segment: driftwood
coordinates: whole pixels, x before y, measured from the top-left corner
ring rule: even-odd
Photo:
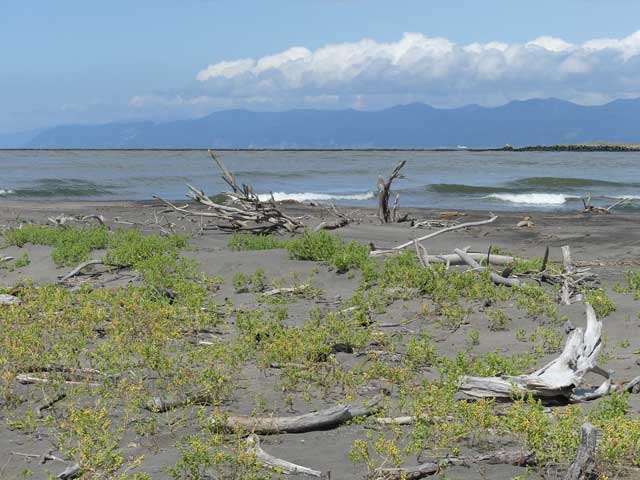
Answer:
[[[154,413],[164,413],[179,408],[196,405],[212,405],[212,398],[210,394],[206,392],[195,392],[186,395],[180,398],[172,398],[154,397],[149,400],[144,407],[145,409]]]
[[[104,265],[103,260],[97,259],[93,259],[82,263],[76,267],[71,271],[59,279],[59,283],[62,283],[79,274],[83,271],[82,270],[89,266],[96,265]]]
[[[49,409],[58,402],[66,398],[66,393],[63,392],[58,394],[54,397],[35,407],[34,412],[38,418],[43,418],[43,411]]]
[[[401,178],[400,172],[406,163],[406,161],[402,161],[398,163],[386,182],[384,180],[381,175],[378,178],[377,184],[379,205],[378,212],[378,216],[382,224],[383,223],[389,223],[395,220],[397,213],[399,201],[399,196],[396,196],[395,204],[392,211],[389,207],[389,199],[392,183],[397,178]]]
[[[580,443],[574,460],[565,476],[565,480],[590,480],[595,477],[594,473],[595,465],[595,458],[597,443],[597,434],[596,429],[591,423],[586,423],[582,425],[580,435]]]
[[[392,248],[393,249],[379,250],[374,250],[370,252],[370,256],[377,256],[396,253],[406,248],[414,245],[414,242],[421,242],[447,232],[469,227],[489,224],[495,221],[499,217],[492,215],[490,219],[482,221],[472,222],[457,225],[445,228],[402,244]]]
[[[430,219],[432,220],[426,220],[419,222],[414,223],[411,228],[421,228],[425,227],[430,228],[446,228],[458,225],[459,222],[451,220],[434,219],[436,220]]]
[[[303,227],[299,221],[284,214],[277,206],[273,196],[267,201],[262,201],[250,185],[238,185],[233,175],[210,149],[209,154],[222,172],[222,177],[232,190],[224,193],[234,202],[235,206],[221,204],[212,200],[201,190],[187,184],[189,191],[187,196],[207,208],[204,212],[191,210],[186,207],[180,207],[158,196],[154,196],[174,210],[190,216],[198,216],[212,219],[218,228],[224,231],[244,231],[256,233],[265,233],[281,231],[293,232]]]
[[[219,418],[211,417],[212,424],[226,431],[233,431],[239,429],[262,435],[285,433],[301,433],[335,428],[352,419],[359,417],[364,417],[374,414],[375,406],[365,407],[355,407],[348,405],[340,405],[323,410],[298,416],[284,417],[250,417],[230,415],[224,415]]]
[[[611,374],[598,366],[596,362],[602,346],[602,323],[598,321],[592,307],[587,303],[586,308],[587,324],[585,329],[577,328],[570,333],[561,355],[540,369],[527,375],[504,377],[462,377],[460,390],[469,397],[482,398],[491,397],[495,398],[510,399],[516,394],[530,394],[537,398],[546,399],[560,399],[570,402],[579,402],[593,399],[612,392]],[[578,390],[584,376],[590,372],[603,376],[606,380],[596,389]]]
[[[343,217],[333,222],[322,222],[315,227],[313,231],[328,230],[335,230],[347,226],[350,222],[349,218]]]
[[[510,287],[518,286],[520,283],[518,279],[512,278],[506,278],[493,272],[490,272],[490,277],[492,281],[496,284],[501,285],[512,286]],[[475,270],[483,270],[486,268],[482,266],[464,251],[459,249],[455,249],[454,251],[464,262]],[[490,254],[488,256],[490,259]]]
[[[56,366],[50,366],[48,367],[42,367],[27,369],[25,373],[16,374],[16,381],[25,385],[42,383],[43,384],[55,383],[59,378],[49,378],[49,373],[56,373],[60,374],[65,384],[75,385],[96,386],[100,385],[97,383],[85,381],[89,378],[98,376],[103,377],[109,377],[98,370],[87,368],[72,368]],[[30,375],[37,372],[38,376]]]
[[[505,266],[513,264],[515,262],[515,258],[511,256],[491,254],[489,255],[483,253],[473,252],[467,252],[468,256],[481,264],[486,264],[488,259],[489,264],[497,266]],[[467,263],[457,254],[450,254],[434,255],[436,254],[423,255],[424,260],[431,264],[436,264],[463,265]]]
[[[580,299],[579,292],[581,286],[592,286],[599,282],[597,275],[589,270],[591,268],[576,268],[572,259],[569,245],[561,247],[563,259],[563,269],[561,274],[552,274],[544,270],[537,276],[538,280],[551,284],[560,285],[560,299],[563,304],[568,305],[572,304],[572,298]]]
[[[72,479],[77,478],[82,474],[82,469],[80,465],[76,463],[76,464],[70,466],[65,469],[59,474],[56,477],[56,479],[63,480],[68,480]]]
[[[314,231],[327,230],[335,230],[341,228],[350,224],[353,220],[350,216],[346,214],[341,212],[336,208],[334,204],[330,204],[328,209],[330,213],[336,216],[336,220],[332,222],[323,221],[314,228]]]
[[[314,470],[310,468],[298,465],[282,459],[273,456],[264,451],[261,447],[259,438],[255,435],[251,435],[246,439],[247,447],[247,453],[254,456],[264,466],[286,474],[301,474],[320,478],[324,476],[321,471]]]
[[[292,287],[288,287],[276,288],[263,292],[262,295],[264,297],[271,297],[279,295],[298,294],[303,293],[312,287],[308,284],[303,284],[298,286]]]
[[[482,463],[489,464],[505,464],[517,466],[527,466],[536,464],[534,453],[530,451],[510,450],[504,450],[489,454],[485,454],[463,457],[455,457],[447,458],[437,461],[427,462],[413,467],[393,468],[378,468],[368,477],[377,480],[416,480],[440,473],[442,469],[451,466],[469,466]]]
[[[19,305],[23,302],[22,301],[21,299],[13,295],[7,294],[0,294],[0,306],[5,305]]]
[[[624,198],[617,201],[607,207],[593,206],[591,203],[591,197],[590,195],[585,198],[582,198],[583,206],[583,213],[598,214],[610,214],[613,209],[629,201],[629,199]]]

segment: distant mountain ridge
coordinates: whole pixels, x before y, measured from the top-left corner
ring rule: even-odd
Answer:
[[[599,106],[584,106],[552,98],[516,101],[497,107],[484,107],[473,105],[452,109],[440,109],[417,103],[377,111],[337,110],[295,110],[279,112],[256,112],[245,110],[233,110],[216,112],[201,118],[161,123],[146,122],[114,123],[99,125],[68,125],[45,129],[29,139],[21,146],[39,148],[197,148],[213,147],[246,148],[339,148],[343,147],[428,148],[465,146],[483,148],[510,144],[516,146],[588,143],[598,141],[617,143],[640,143],[640,99],[618,100]]]

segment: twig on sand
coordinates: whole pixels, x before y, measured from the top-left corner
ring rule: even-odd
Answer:
[[[82,263],[75,268],[71,271],[59,279],[59,283],[63,283],[73,277],[81,273],[82,270],[89,266],[94,265],[105,265],[103,260],[99,259],[93,259]]]
[[[492,464],[505,464],[517,466],[530,466],[536,463],[534,453],[530,451],[512,450],[503,450],[492,453],[463,457],[452,457],[430,462],[423,463],[417,466],[397,468],[379,468],[374,470],[369,476],[370,479],[379,480],[416,480],[440,473],[445,468],[449,466],[468,466],[481,463]]]
[[[453,231],[464,228],[489,224],[495,221],[499,217],[493,215],[487,220],[470,222],[449,227],[440,230],[418,238],[399,245],[391,249],[381,250],[374,250],[370,252],[370,256],[377,256],[394,253],[414,245],[414,242],[421,242],[447,232]]]

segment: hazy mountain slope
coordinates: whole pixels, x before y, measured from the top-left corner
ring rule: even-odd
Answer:
[[[620,100],[601,106],[582,106],[556,99],[514,101],[503,106],[491,108],[470,106],[454,109],[436,109],[423,104],[412,104],[376,111],[336,110],[296,110],[280,112],[255,112],[240,110],[216,112],[201,118],[157,124],[149,122],[126,123],[86,126],[71,125],[52,128],[42,132],[25,144],[30,147],[93,147],[97,148],[180,147],[437,147],[451,146],[489,147],[507,144],[518,145],[577,143],[600,141],[640,143],[640,100]]]

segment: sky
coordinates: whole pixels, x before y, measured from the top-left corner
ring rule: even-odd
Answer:
[[[636,0],[395,0],[111,0],[104,2],[81,0],[1,0],[0,15],[0,134],[65,124],[147,120],[158,121],[195,117],[223,109],[280,110],[294,108],[342,108],[377,109],[417,101],[443,108],[469,104],[498,105],[516,99],[557,97],[583,104],[601,104],[614,99],[640,97],[640,3]]]

